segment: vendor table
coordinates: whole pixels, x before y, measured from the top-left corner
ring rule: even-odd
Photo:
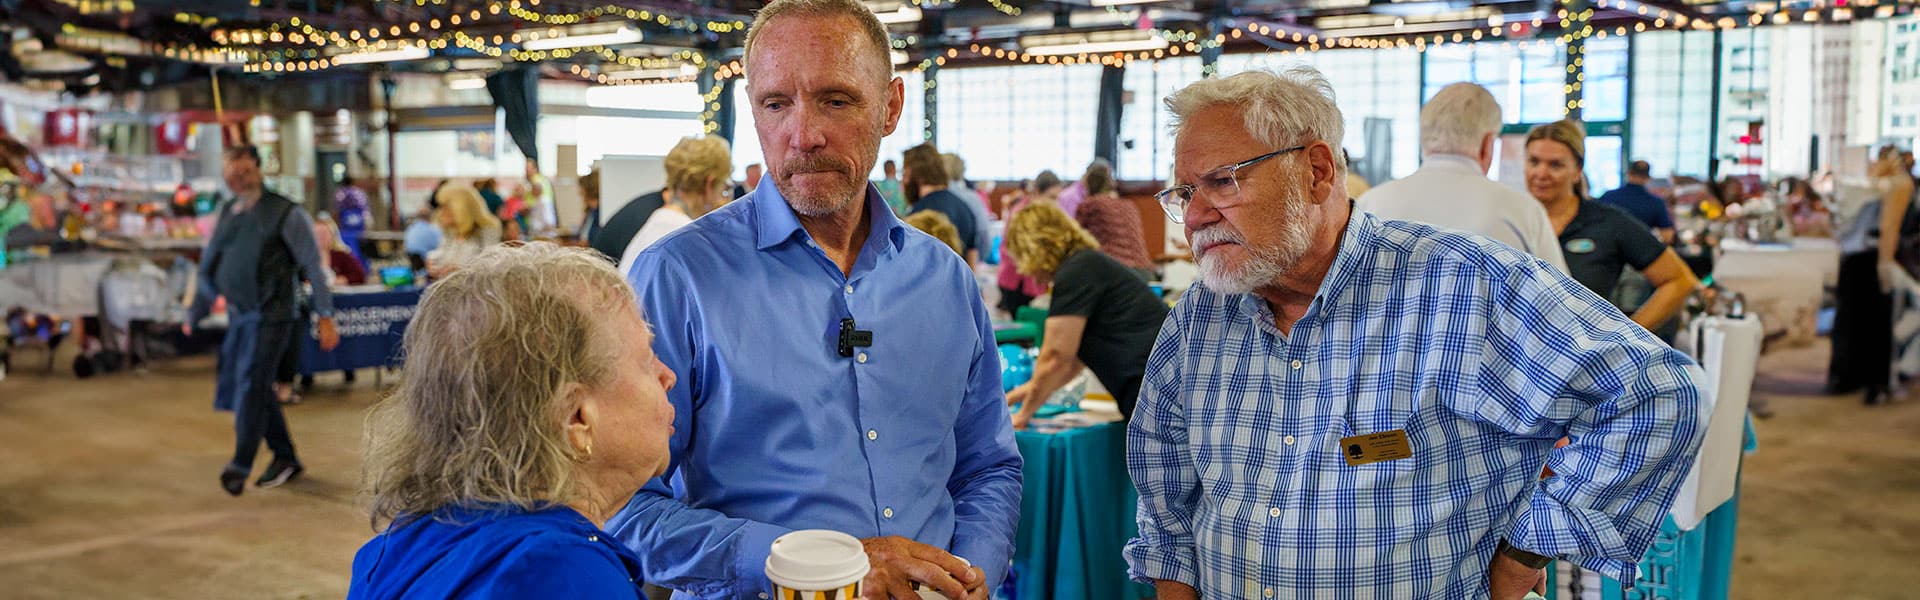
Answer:
[[[331,352],[322,352],[319,348],[314,328],[310,326],[302,329],[299,371],[303,376],[322,372],[398,366],[401,362],[402,339],[420,298],[419,290],[389,291],[335,294],[333,298],[336,325],[340,335],[340,345]]]
[[[0,269],[0,310],[16,307],[23,308],[30,312],[68,317],[94,316],[100,313],[99,283],[113,264],[114,255],[102,252],[55,254],[47,258],[24,260]]]
[[[1789,244],[1750,244],[1734,240],[1723,242],[1721,255],[1714,268],[1713,276],[1715,283],[1744,295],[1746,312],[1760,316],[1768,339],[1784,337],[1783,344],[1788,347],[1806,345],[1816,339],[1817,317],[1826,287],[1837,282],[1839,251],[1835,240],[1823,238],[1796,238]]]
[[[1125,423],[1112,421],[1051,432],[1032,430],[1015,432],[1017,444],[1024,461],[1022,502],[1014,556],[1005,596],[1018,600],[1111,600],[1153,597],[1151,587],[1129,582],[1121,548],[1137,531],[1135,512],[1137,496],[1125,467]]]

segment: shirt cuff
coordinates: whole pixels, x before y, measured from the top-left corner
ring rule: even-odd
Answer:
[[[1008,551],[984,540],[970,540],[956,537],[953,542],[951,553],[966,560],[982,570],[989,590],[998,589],[1011,565],[1011,556]]]
[[[1128,574],[1132,580],[1140,583],[1151,584],[1158,580],[1176,581],[1198,589],[1197,555],[1192,545],[1153,546],[1141,538],[1135,538],[1127,544],[1124,554],[1129,567]]]
[[[1572,557],[1569,561],[1580,566],[1585,569],[1596,572],[1630,586],[1637,580],[1637,564],[1612,559],[1598,558],[1582,559],[1578,557]]]
[[[1636,572],[1636,563],[1585,554],[1578,536],[1596,536],[1586,544],[1589,548],[1609,550],[1628,546],[1616,530],[1603,520],[1581,515],[1576,508],[1562,504],[1546,492],[1544,482],[1535,488],[1527,510],[1514,521],[1505,539],[1515,548],[1573,563],[1623,582],[1632,582]]]
[[[769,524],[757,522],[747,522],[739,531],[734,542],[733,589],[727,596],[737,598],[759,598],[761,593],[772,594],[771,582],[764,573],[772,542],[793,530]]]

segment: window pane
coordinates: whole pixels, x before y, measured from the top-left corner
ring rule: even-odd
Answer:
[[[1582,65],[1585,78],[1582,91],[1583,107],[1583,118],[1588,121],[1621,121],[1627,118],[1627,85],[1628,43],[1625,37],[1612,37],[1605,40],[1594,40],[1587,43]]]
[[[940,94],[938,123],[941,151],[958,153],[967,163],[967,178],[974,180],[1017,180],[1029,178],[1044,169],[1052,169],[1064,179],[1075,178],[1092,158],[1100,69],[1098,65],[1018,65],[940,70],[937,77]]]
[[[894,132],[882,140],[871,178],[878,179],[884,176],[882,166],[887,159],[897,160],[904,150],[922,142],[925,125],[923,84],[922,73],[909,70],[895,73],[903,80],[904,92],[902,115]],[[743,179],[746,166],[764,162],[763,149],[759,140],[752,111],[752,103],[747,91],[747,80],[743,77],[735,84],[734,95],[735,117],[734,134],[731,146],[735,180]],[[696,111],[698,96],[694,95]]]
[[[1586,139],[1586,158],[1584,171],[1590,185],[1590,194],[1595,196],[1619,187],[1623,178],[1624,168],[1621,155],[1622,151],[1622,139],[1618,136],[1593,136]]]

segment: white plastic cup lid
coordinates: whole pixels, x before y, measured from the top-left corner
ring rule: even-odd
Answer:
[[[785,588],[797,590],[829,590],[851,585],[863,579],[870,569],[868,557],[859,540],[845,533],[829,530],[800,530],[781,536],[772,543],[765,568],[766,574],[773,583]]]

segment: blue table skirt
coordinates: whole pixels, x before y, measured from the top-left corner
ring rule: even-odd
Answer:
[[[1121,549],[1136,533],[1135,511],[1137,496],[1124,465],[1125,425],[1117,422],[1050,433],[1016,432],[1017,445],[1025,461],[1021,512],[1011,573],[1002,595],[1017,600],[1133,599],[1153,597],[1152,587],[1129,582]]]
[[[398,366],[401,361],[402,340],[420,297],[418,289],[382,292],[334,295],[335,321],[341,337],[341,344],[331,352],[320,352],[314,326],[301,328],[299,366],[301,375],[365,368]]]

